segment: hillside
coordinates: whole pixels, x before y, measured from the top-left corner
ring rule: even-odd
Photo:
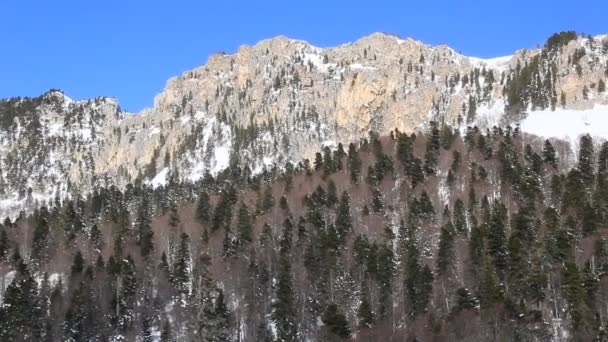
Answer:
[[[233,54],[220,53],[211,56],[206,65],[195,68],[169,80],[164,91],[156,96],[154,106],[139,113],[128,113],[121,110],[117,100],[110,98],[74,101],[57,89],[37,97],[0,100],[0,216],[16,217],[20,210],[31,211],[42,203],[113,185],[121,189],[139,179],[155,184],[165,184],[171,176],[188,181],[201,180],[207,171],[214,176],[234,162],[247,167],[252,173],[313,157],[315,152],[325,146],[336,148],[338,143],[347,145],[373,130],[384,136],[394,129],[410,133],[422,129],[431,120],[463,129],[468,125],[476,125],[482,129],[518,122],[538,112],[602,110],[608,101],[605,85],[608,72],[608,41],[605,36],[590,37],[564,31],[549,38],[542,48],[519,50],[510,56],[487,60],[465,56],[444,45],[431,46],[411,38],[403,39],[393,35],[377,33],[337,47],[319,48],[305,42],[280,36],[240,48]],[[542,135],[544,130],[533,124],[530,132]]]
[[[545,140],[509,128],[484,131],[472,128],[461,131],[429,121],[427,131],[409,134],[396,130],[387,135],[372,134],[347,147],[326,148],[282,173],[274,169],[254,175],[237,164],[193,184],[172,180],[156,189],[141,182],[123,188],[109,187],[62,202],[54,202],[16,220],[5,220],[0,229],[0,269],[1,275],[0,340],[7,341],[136,341],[273,341],[410,341],[601,341],[606,339],[608,252],[606,221],[608,206],[606,166],[608,143],[599,145],[586,135],[580,141],[574,165],[567,143]]]

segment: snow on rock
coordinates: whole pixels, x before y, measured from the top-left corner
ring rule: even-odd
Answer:
[[[160,128],[156,127],[152,127],[149,132],[148,137],[154,136],[155,135],[160,134],[161,131]]]
[[[501,72],[508,69],[510,62],[514,56],[510,55],[509,56],[505,56],[486,59],[479,58],[475,57],[468,57],[470,62],[474,65],[480,67],[484,66],[488,68],[497,70]]]
[[[594,137],[598,137],[608,139],[608,105],[596,105],[591,109],[586,110],[556,109],[554,112],[549,109],[530,112],[527,116],[521,123],[521,131],[540,136],[564,139],[575,145],[581,135],[588,134]]]
[[[146,183],[150,185],[154,188],[155,188],[166,185],[167,183],[167,176],[170,170],[166,167],[160,171],[153,179],[147,182]]]
[[[355,64],[350,64],[350,66],[349,66],[351,70],[364,71],[373,71],[377,70],[377,68],[372,66],[363,65],[359,63],[353,63]]]
[[[304,55],[304,59],[305,63],[310,63],[316,67],[320,72],[325,73],[329,72],[330,67],[331,68],[335,68],[336,64],[334,63],[324,63],[323,61],[324,57],[320,54],[320,49],[317,49],[319,50],[312,53],[305,53]]]
[[[505,104],[503,99],[496,99],[498,100],[493,100],[489,103],[483,103],[478,105],[475,117],[475,123],[478,127],[483,128],[490,128],[494,126],[499,126],[502,117],[504,113]]]

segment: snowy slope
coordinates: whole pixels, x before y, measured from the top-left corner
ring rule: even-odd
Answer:
[[[522,131],[540,136],[558,138],[574,143],[578,140],[581,135],[588,134],[597,137],[608,139],[608,105],[596,105],[592,108],[587,110],[557,109],[555,111],[547,110],[530,112],[526,118],[521,123],[521,127]]]

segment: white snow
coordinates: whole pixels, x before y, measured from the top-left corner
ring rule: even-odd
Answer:
[[[564,139],[575,145],[581,135],[588,134],[592,136],[608,139],[608,105],[596,105],[591,109],[586,110],[558,109],[554,111],[548,110],[530,112],[526,118],[521,123],[521,131],[540,136]]]
[[[205,112],[196,112],[194,116],[195,120],[199,121],[205,118],[206,114]]]
[[[329,72],[330,67],[331,68],[335,68],[336,64],[334,63],[323,63],[323,56],[321,56],[321,54],[317,52],[312,52],[314,53],[305,53],[304,55],[304,59],[305,63],[311,62],[320,72],[325,73]]]
[[[355,64],[350,64],[350,66],[349,66],[351,70],[368,71],[373,71],[377,70],[377,68],[372,66],[364,65],[363,65],[359,63],[353,63]]]
[[[485,103],[478,104],[477,109],[475,116],[475,125],[483,129],[487,128],[491,128],[494,126],[499,126],[500,120],[504,112],[505,104],[503,99],[499,99],[497,100],[493,100],[489,103]]]
[[[497,70],[501,72],[508,69],[509,63],[514,56],[510,55],[509,56],[505,56],[486,59],[474,57],[468,57],[469,61],[474,65],[480,67],[486,66],[488,68]]]
[[[229,166],[230,148],[227,146],[219,146],[214,150],[215,163],[214,167],[209,171],[213,174],[216,174],[221,171],[225,169]]]
[[[189,116],[182,116],[180,119],[181,125],[183,126],[187,124],[188,124],[191,119],[191,117]]]
[[[336,141],[332,140],[326,140],[321,143],[322,147],[326,147],[333,148],[337,147],[337,145]]]
[[[153,126],[153,128],[152,126],[148,135],[148,137],[150,137],[161,133],[160,128]]]
[[[167,184],[167,177],[169,170],[166,166],[151,180],[152,181],[146,182],[154,188],[156,188],[160,186],[163,186]]]

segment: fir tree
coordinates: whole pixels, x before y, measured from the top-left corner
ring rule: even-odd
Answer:
[[[329,330],[330,334],[345,339],[349,338],[351,333],[350,328],[347,321],[345,316],[339,309],[337,305],[332,303],[327,306],[323,312],[321,317],[322,321]]]
[[[545,140],[543,148],[543,161],[548,164],[555,168],[557,168],[557,161],[556,152],[553,146],[550,142],[549,140]]]
[[[148,205],[148,201],[144,195],[139,208],[137,216],[137,221],[138,243],[140,247],[140,250],[142,257],[146,257],[152,252],[153,248],[153,232],[151,226],[150,219],[150,215]]]
[[[372,311],[371,305],[369,301],[369,293],[367,285],[364,279],[361,286],[360,299],[360,303],[357,310],[358,324],[360,328],[369,328],[374,322],[374,315]]]
[[[350,210],[350,201],[349,196],[347,192],[343,192],[341,196],[339,205],[337,211],[335,225],[339,238],[342,243],[346,240],[347,235],[351,232],[352,228],[352,220]]]
[[[351,181],[356,184],[357,184],[360,176],[361,162],[358,152],[354,144],[350,142],[349,146],[348,153],[347,165],[351,175]]]
[[[196,210],[196,216],[199,222],[204,225],[209,223],[211,219],[212,215],[212,210],[209,201],[209,196],[206,192],[202,192],[198,200]]]
[[[184,296],[189,294],[190,274],[190,256],[189,239],[188,234],[182,233],[180,237],[180,245],[175,262],[171,276],[177,293]]]
[[[247,206],[244,204],[242,204],[238,212],[237,225],[238,239],[240,244],[246,245],[252,241],[252,232],[253,228],[252,223],[252,219],[250,216]]]

